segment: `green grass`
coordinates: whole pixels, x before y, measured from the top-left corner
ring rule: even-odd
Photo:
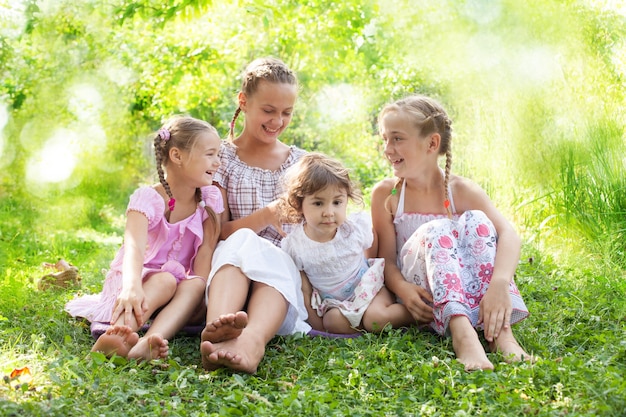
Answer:
[[[75,232],[56,228],[58,220],[39,216],[36,210],[15,210],[20,204],[5,199],[0,203],[3,223],[0,244],[4,263],[0,275],[0,416],[154,416],[254,415],[265,416],[309,415],[356,416],[413,416],[521,415],[558,416],[621,415],[626,405],[626,300],[626,283],[623,276],[585,272],[585,268],[566,269],[555,264],[549,257],[526,245],[516,279],[532,315],[514,328],[524,349],[542,358],[536,364],[504,364],[498,353],[489,355],[496,365],[496,371],[467,373],[455,359],[450,341],[415,329],[386,331],[379,335],[369,334],[353,340],[336,340],[298,336],[273,338],[256,375],[238,374],[224,369],[210,374],[200,367],[199,337],[181,335],[170,342],[170,359],[143,364],[118,358],[109,359],[89,352],[92,342],[87,323],[73,319],[63,311],[63,305],[79,291],[94,292],[101,288],[103,273],[120,243],[121,229],[80,228]],[[79,267],[83,278],[82,288],[41,292],[36,289],[36,280],[45,272],[40,263],[63,257]],[[28,366],[32,379],[10,379],[11,371]],[[109,222],[120,209],[105,208],[99,222]],[[31,224],[35,233],[23,233],[22,224]]]

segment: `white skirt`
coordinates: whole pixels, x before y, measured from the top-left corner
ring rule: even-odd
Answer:
[[[287,314],[277,334],[286,335],[301,332],[308,333],[311,329],[310,325],[305,321],[308,317],[302,296],[300,274],[290,256],[272,243],[256,234],[250,229],[239,229],[225,240],[218,243],[212,259],[212,266],[207,283],[207,300],[211,282],[216,272],[225,265],[232,265],[239,268],[251,281],[263,283],[275,289],[282,294],[288,303],[288,309]]]

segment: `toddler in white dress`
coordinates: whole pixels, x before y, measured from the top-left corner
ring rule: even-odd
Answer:
[[[403,305],[397,304],[391,294],[384,286],[384,258],[366,259],[365,251],[372,246],[374,239],[371,222],[368,215],[362,212],[347,216],[347,205],[349,200],[360,201],[361,197],[346,168],[339,162],[319,153],[311,153],[302,157],[286,175],[285,209],[289,218],[300,221],[294,229],[282,242],[281,246],[292,258],[297,267],[306,274],[313,288],[310,305],[321,319],[321,324],[326,332],[344,334],[355,333],[362,329],[379,333],[386,325],[399,326],[410,323],[413,319]],[[315,318],[309,317],[309,321],[314,325]]]

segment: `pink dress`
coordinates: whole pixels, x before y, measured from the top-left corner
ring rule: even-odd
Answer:
[[[145,215],[148,220],[148,240],[144,258],[144,265],[142,273],[143,281],[153,273],[163,271],[170,272],[180,282],[185,279],[202,278],[194,274],[193,262],[203,239],[203,223],[208,217],[206,210],[199,206],[191,216],[171,225],[165,217],[165,204],[163,198],[153,187],[145,186],[136,190],[131,196],[126,212],[136,211]],[[122,245],[111,264],[106,276],[101,293],[79,297],[68,302],[64,308],[72,316],[84,317],[93,322],[110,322],[113,306],[122,288],[122,268],[124,253],[124,245]],[[201,188],[203,202],[217,213],[221,213],[224,209],[221,193],[214,185]]]
[[[494,226],[484,212],[477,210],[466,211],[460,215],[456,213],[451,193],[449,195],[453,215],[451,220],[446,215],[414,213],[404,213],[405,181],[401,189],[398,207],[394,220],[398,253],[397,263],[405,279],[428,290],[433,296],[434,321],[429,325],[440,335],[446,335],[451,316],[466,315],[474,327],[482,328],[478,323],[479,304],[487,290],[491,279],[496,256],[497,234]],[[512,305],[511,324],[521,321],[529,315],[528,311],[515,284],[512,280],[509,287]]]

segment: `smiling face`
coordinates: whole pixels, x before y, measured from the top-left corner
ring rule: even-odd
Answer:
[[[186,152],[183,165],[184,169],[183,174],[187,179],[188,183],[196,187],[201,187],[213,184],[213,178],[216,171],[220,165],[220,161],[218,154],[220,147],[221,141],[215,130],[205,130],[199,134],[190,152]]]
[[[246,113],[244,131],[241,135],[248,134],[262,142],[269,143],[274,142],[290,123],[297,95],[297,86],[293,84],[283,83],[275,83],[264,80],[260,81],[256,90],[251,96],[244,93],[239,94],[240,108]]]
[[[346,219],[348,197],[345,189],[334,186],[328,186],[311,195],[305,195],[302,202],[302,214],[306,221],[304,228],[306,234],[310,239],[320,242],[326,242],[333,239],[337,230]]]
[[[425,164],[429,141],[420,135],[420,130],[412,123],[408,115],[401,110],[388,112],[381,118],[380,125],[380,133],[384,143],[384,152],[385,156],[390,162],[392,166],[394,175],[400,178],[407,178],[414,169]]]

